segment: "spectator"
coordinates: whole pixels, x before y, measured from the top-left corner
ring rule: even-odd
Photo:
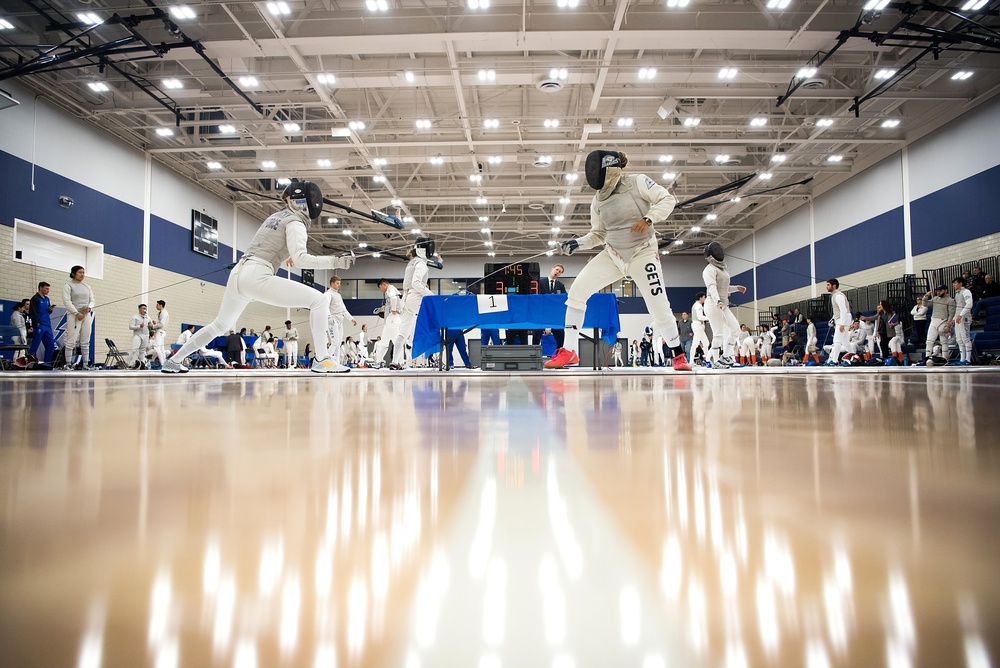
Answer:
[[[230,329],[226,339],[226,346],[227,356],[231,364],[239,363],[245,367],[245,358],[244,345],[241,336]]]
[[[795,308],[793,312],[794,321],[793,321],[795,325],[805,324],[805,319],[804,315],[800,313],[799,309]]]
[[[653,347],[652,334],[647,327],[647,331],[640,343],[640,366],[650,366]]]
[[[286,368],[293,369],[297,367],[298,347],[298,339],[299,335],[296,328],[292,326],[291,320],[285,320],[286,330],[283,334],[285,355],[285,360]],[[321,342],[317,342],[317,345],[322,345]]]
[[[465,368],[473,368],[468,354],[464,331],[461,329],[448,329],[446,334],[447,338],[450,342],[447,347],[447,362],[449,367],[455,367],[454,360],[453,349],[457,349],[458,353],[464,364]],[[538,344],[540,346],[540,339]]]
[[[782,345],[784,348],[788,348],[791,330],[788,317],[783,317],[781,323],[780,333],[781,335]]]
[[[681,320],[677,323],[681,344],[687,359],[691,360],[691,347],[694,336],[689,312],[683,312],[681,316]]]
[[[788,334],[787,344],[783,353],[782,354],[782,364],[787,365],[791,359],[797,360],[803,356],[803,348],[796,332],[793,331]]]
[[[10,326],[17,329],[19,333],[14,339],[15,343],[25,345],[27,342],[27,327],[25,317],[26,304],[23,300],[16,304],[10,318]]]
[[[566,271],[564,267],[560,262],[553,265],[548,276],[541,278],[538,282],[538,294],[566,294],[567,292],[565,285],[557,279]],[[565,330],[557,327],[550,330],[556,342],[557,349],[563,347],[565,336]],[[535,345],[541,345],[542,330],[534,330],[532,334],[532,343]]]
[[[1000,295],[1000,285],[997,284],[992,274],[985,274],[982,293],[982,298],[996,297]]]
[[[29,308],[29,317],[34,326],[34,334],[29,352],[29,356],[36,356],[39,345],[44,345],[45,349],[44,364],[51,366],[55,349],[53,334],[50,317],[55,307],[49,300],[50,285],[46,282],[39,282],[37,293],[30,299]]]
[[[983,298],[982,291],[985,284],[985,276],[981,267],[982,266],[975,266],[972,270],[970,277],[967,280],[967,287],[972,294],[973,300],[976,301]]]
[[[911,314],[913,321],[913,330],[911,333],[911,344],[918,347],[924,344],[927,332],[927,308],[922,298],[918,298],[916,304],[911,310]]]

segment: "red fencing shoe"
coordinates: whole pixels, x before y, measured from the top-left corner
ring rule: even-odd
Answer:
[[[686,358],[685,354],[681,353],[682,354],[675,355],[673,359],[673,369],[676,371],[691,371],[691,368]]]
[[[580,361],[576,352],[563,348],[559,348],[554,356],[544,364],[544,368],[559,369],[572,365],[578,365]]]

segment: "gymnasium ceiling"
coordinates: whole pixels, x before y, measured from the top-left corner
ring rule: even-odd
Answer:
[[[16,79],[218,194],[261,216],[272,212],[277,178],[294,177],[318,181],[328,197],[359,210],[379,209],[408,220],[404,233],[330,207],[313,243],[319,247],[395,248],[417,228],[436,237],[443,254],[527,255],[549,249],[549,242],[588,231],[591,194],[583,175],[585,156],[596,147],[627,151],[631,168],[670,186],[681,202],[756,173],[742,188],[687,206],[658,227],[664,251],[695,252],[709,239],[733,241],[973,108],[997,93],[1000,81],[995,0],[973,11],[961,0],[949,8],[891,3],[879,11],[866,11],[858,1],[793,0],[784,8],[767,8],[767,1],[661,0],[579,1],[490,0],[487,8],[437,0],[290,0],[274,14],[265,2],[188,2],[193,18],[174,18],[166,2],[0,0],[0,17],[12,26],[0,31],[0,80]],[[91,27],[77,13],[92,12],[101,23]],[[856,32],[821,63],[850,29]],[[897,70],[888,80],[876,78],[882,70]],[[98,81],[108,86],[104,93],[90,89]],[[815,74],[799,71],[818,64]]]

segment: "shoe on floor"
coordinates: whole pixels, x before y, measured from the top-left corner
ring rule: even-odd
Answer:
[[[553,368],[560,369],[572,365],[578,365],[580,361],[576,352],[563,348],[559,348],[551,359],[544,364],[544,368]]]
[[[317,373],[346,373],[350,371],[350,368],[334,361],[330,357],[322,360],[315,360],[311,366],[310,370]]]
[[[171,359],[167,359],[160,370],[164,373],[186,373],[190,370],[181,364]]]
[[[688,363],[685,354],[681,353],[673,358],[673,369],[676,371],[691,371],[691,367]]]

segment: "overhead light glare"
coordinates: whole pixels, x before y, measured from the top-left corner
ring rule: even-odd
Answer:
[[[839,155],[832,155],[827,158],[828,163],[829,162],[836,163],[841,161],[843,160],[843,156]]]
[[[13,24],[6,20],[7,19],[0,18],[0,30],[10,30],[14,28]]]
[[[662,176],[663,181],[671,182],[675,180],[678,175],[674,172],[665,172]]]
[[[570,173],[565,175],[565,177],[566,181],[571,182],[571,183],[577,181],[578,177],[578,175],[574,173]]]
[[[348,124],[349,129],[353,131],[363,131],[366,126],[364,122],[360,121],[350,121]]]
[[[96,92],[108,92],[110,89],[105,83],[101,82],[91,82],[87,84],[89,88]]]
[[[428,119],[418,119],[415,123],[416,129],[430,129],[432,125],[431,121]]]
[[[392,200],[391,198],[391,205],[396,207],[400,207],[403,204],[401,200],[397,198],[393,198]]]
[[[715,220],[718,218],[717,214],[711,213],[709,213],[704,217],[708,220]]]
[[[499,155],[488,156],[488,163],[496,165],[497,164],[501,164],[503,161],[503,157]]]
[[[331,85],[336,83],[336,79],[335,75],[328,73],[318,73],[317,78],[318,82],[325,85]]]
[[[565,218],[565,216],[561,215],[557,215],[553,217],[556,222],[562,222]]]
[[[475,201],[477,205],[484,205],[488,204],[488,199],[485,197],[478,197]]]
[[[210,161],[206,163],[207,167],[212,170],[222,170],[222,164],[216,161]]]
[[[487,216],[479,216],[478,220],[480,221],[478,222],[487,222],[489,221],[489,217]]]
[[[797,78],[808,78],[813,76],[817,73],[817,69],[814,67],[805,67],[800,69],[797,73]]]
[[[691,232],[694,233],[698,233],[701,231],[701,227],[699,226],[692,226],[691,228]]]
[[[883,9],[889,4],[889,0],[870,0],[864,5],[863,9],[866,11],[878,11]]]
[[[750,126],[755,127],[762,127],[766,125],[768,121],[767,117],[761,116],[753,118],[750,122]]]
[[[443,157],[439,156],[432,156],[429,160],[431,164],[436,165],[441,165],[445,162],[444,161]]]
[[[719,79],[726,79],[730,80],[735,78],[738,72],[737,68],[733,67],[725,67],[720,69],[718,76]]]
[[[486,254],[490,257],[495,257],[496,255],[496,253],[491,251]]]
[[[286,2],[281,1],[277,2],[267,2],[267,8],[270,13],[275,16],[289,15],[291,11],[289,6]]]
[[[557,0],[557,7],[562,8],[574,8],[578,6],[580,0]]]
[[[163,137],[173,136],[174,132],[171,128],[164,127],[156,128],[156,135]]]
[[[549,128],[558,128],[560,124],[559,119],[545,119],[544,123],[544,127]]]
[[[660,155],[658,159],[660,163],[669,163],[673,161],[674,157],[671,155]]]
[[[237,130],[235,126],[230,124],[222,124],[218,126],[219,132],[223,134],[235,134]]]
[[[638,75],[638,79],[643,80],[650,81],[654,79],[657,73],[656,68],[648,67],[644,67],[639,70]]]
[[[336,137],[350,137],[352,132],[351,127],[343,127],[339,128],[331,128],[331,136]]]
[[[829,127],[834,124],[834,120],[830,118],[820,118],[816,123],[817,126],[822,127]]]
[[[415,219],[411,216],[407,216],[403,218],[403,222],[406,223],[413,223]],[[413,232],[419,234],[421,229],[417,228]]]
[[[626,127],[632,127],[634,120],[630,117],[625,117],[617,119],[616,124],[619,127],[625,128]]]
[[[769,9],[784,9],[788,8],[790,4],[790,0],[768,0],[766,7]]]
[[[342,232],[343,235],[347,236],[351,236],[353,235],[353,231],[349,229],[344,229]]]
[[[986,5],[988,0],[969,0],[962,8],[963,11],[977,11]]]
[[[97,25],[102,23],[104,21],[98,15],[92,12],[82,12],[77,14],[77,16],[80,21],[89,25]]]
[[[485,235],[487,235],[491,233],[491,232],[490,228],[483,227],[485,228],[481,228],[480,232]]]
[[[301,130],[301,126],[297,123],[293,122],[284,122],[283,126],[286,132],[298,132]]]
[[[669,8],[683,8],[688,6],[690,0],[667,0],[666,6]]]
[[[873,76],[874,79],[881,80],[889,79],[897,73],[897,69],[890,69],[884,68],[875,72]]]
[[[489,240],[484,242],[484,246],[489,247],[493,247],[494,243],[492,243],[494,242]]]
[[[969,78],[973,75],[973,71],[959,71],[952,75],[951,80],[965,80]]]
[[[483,176],[480,174],[473,174],[469,176],[469,180],[473,182],[479,183],[483,181]]]
[[[683,245],[684,241],[680,239],[676,239],[673,243],[678,246]]]
[[[286,186],[290,184],[291,180],[288,178],[281,178],[276,181],[277,185],[282,186]]]
[[[385,177],[381,175],[374,175],[372,178],[373,182],[378,183],[384,183],[385,179]]]
[[[773,175],[773,174],[769,172],[765,172],[758,175],[759,180],[766,181],[771,179]]]
[[[478,77],[479,81],[486,82],[493,82],[496,78],[496,74],[495,70],[491,69],[480,69],[478,73]]]
[[[170,89],[180,89],[184,88],[183,82],[178,79],[174,78],[163,79],[163,84],[165,88]]]
[[[688,117],[684,119],[683,125],[687,127],[697,127],[700,123],[702,119],[695,117]]]
[[[777,154],[772,156],[771,161],[771,162],[778,163],[782,163],[786,161],[787,158],[788,157],[782,154]]]
[[[384,158],[380,158],[376,157],[378,158],[374,158],[372,162],[374,166],[385,166],[388,164],[388,160]]]
[[[881,127],[886,128],[894,128],[900,125],[900,120],[896,119],[887,119],[882,122]]]
[[[720,154],[716,156],[715,161],[720,164],[727,162],[730,160],[730,155],[726,154]]]
[[[564,80],[568,78],[568,70],[565,68],[554,68],[550,70],[549,76],[551,78],[549,79]]]
[[[244,88],[254,88],[258,86],[259,82],[257,78],[253,76],[240,76],[239,79],[240,86]]]
[[[367,248],[368,246],[369,245],[365,242],[359,242],[358,246],[360,247],[358,248]]]
[[[536,163],[545,164],[551,164],[552,160],[551,156],[543,155],[536,158]]]
[[[568,204],[571,202],[570,198],[566,197],[562,197],[558,200],[560,204]]]
[[[260,163],[263,169],[275,169],[277,166],[276,162],[271,160],[265,160]]]
[[[490,128],[494,129],[499,127],[499,120],[494,118],[495,119],[484,119],[483,126],[485,128]]]
[[[323,158],[325,159],[318,159],[316,164],[320,167],[329,168],[331,165],[331,161],[328,159]]]
[[[196,18],[196,14],[192,8],[186,5],[175,5],[170,8],[170,12],[173,17],[179,20],[190,20]]]

